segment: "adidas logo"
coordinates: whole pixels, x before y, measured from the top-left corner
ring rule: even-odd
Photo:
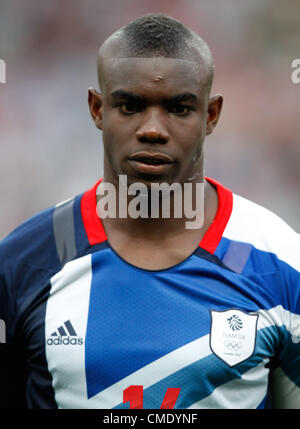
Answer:
[[[83,343],[83,339],[77,337],[77,334],[73,326],[70,321],[71,320],[68,320],[61,326],[55,331],[51,334],[51,338],[47,338],[47,344],[50,345],[82,345]]]

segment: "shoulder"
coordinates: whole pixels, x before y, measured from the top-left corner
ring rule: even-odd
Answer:
[[[31,217],[16,228],[0,242],[0,318],[6,320],[6,324],[10,326],[10,335],[12,336],[18,319],[28,306],[48,293],[51,278],[61,270],[66,262],[76,258],[89,249],[89,245],[81,219],[81,207],[82,193],[54,206],[50,207]]]
[[[2,268],[9,264],[18,265],[19,262],[23,262],[32,263],[36,265],[42,265],[46,262],[46,266],[51,266],[51,262],[57,258],[55,254],[55,246],[53,230],[53,219],[54,207],[51,207],[33,216],[21,224],[4,238],[0,243],[0,259]],[[53,257],[47,258],[47,261],[42,260],[46,252]],[[40,252],[42,248],[44,252]]]
[[[251,201],[239,195],[233,194],[233,198],[232,213],[224,231],[223,237],[231,240],[250,244],[251,246],[260,251],[275,255],[280,260],[286,263],[295,269],[300,273],[300,235],[294,230],[281,218],[276,214],[266,208]]]
[[[12,283],[19,282],[19,277],[23,277],[24,273],[28,276],[30,272],[35,272],[40,271],[53,273],[61,269],[65,262],[77,256],[76,237],[75,227],[80,236],[82,225],[80,221],[80,204],[82,193],[54,206],[48,208],[31,217],[20,225],[4,238],[0,243],[0,275],[7,282]],[[80,244],[84,241],[80,237]]]
[[[89,222],[90,217],[96,217],[96,189],[101,179],[94,184],[92,188],[84,191],[62,202],[48,208],[33,216],[24,222],[3,239],[0,243],[0,280],[4,276],[7,281],[7,276],[12,280],[13,275],[18,274],[22,271],[26,271],[27,276],[30,271],[37,271],[37,270],[53,272],[58,271],[68,262],[83,255],[91,250],[91,246],[96,243],[91,241],[88,233],[90,228],[93,232],[99,228],[99,219],[89,228],[91,222]]]

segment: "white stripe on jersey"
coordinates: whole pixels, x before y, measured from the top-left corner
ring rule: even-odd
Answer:
[[[80,408],[84,407],[83,398],[87,398],[86,380],[85,371],[85,349],[84,345],[48,345],[46,340],[55,338],[50,335],[67,320],[70,320],[76,332],[77,338],[81,338],[85,339],[89,306],[90,288],[92,277],[91,260],[91,256],[88,255],[66,264],[61,271],[54,276],[51,280],[52,287],[50,293],[47,303],[45,322],[46,348],[46,356],[48,364],[48,369],[52,376],[52,382],[55,394],[55,399],[59,408]]]
[[[289,311],[285,309],[280,305],[275,307],[268,310],[259,310],[253,313],[259,314],[257,329],[258,330],[268,327],[273,326],[285,326],[288,332],[290,332],[293,337],[300,337],[300,316]]]
[[[269,370],[265,366],[268,360],[264,360],[257,366],[244,373],[240,378],[232,380],[218,387],[208,396],[189,407],[189,409],[256,409],[263,400],[267,393],[268,379]]]
[[[232,240],[249,243],[260,250],[276,254],[278,258],[300,272],[300,235],[298,234],[278,216],[267,209],[252,202],[238,195],[233,194],[233,207],[232,212],[223,234],[223,237]]]

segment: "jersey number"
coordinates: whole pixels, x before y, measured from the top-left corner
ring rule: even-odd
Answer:
[[[123,403],[129,402],[130,406],[130,409],[143,409],[143,386],[137,385],[132,385],[123,391]],[[180,392],[180,388],[168,388],[162,403],[160,409],[173,409],[175,405],[177,399]]]

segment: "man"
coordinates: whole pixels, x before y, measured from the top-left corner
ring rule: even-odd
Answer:
[[[211,53],[202,39],[178,21],[163,15],[147,15],[132,22],[109,37],[99,50],[98,64],[101,93],[89,88],[89,106],[94,123],[103,133],[104,155],[104,176],[88,191],[37,215],[12,232],[1,244],[1,290],[0,315],[7,327],[7,344],[17,344],[24,356],[26,404],[30,408],[264,408],[270,405],[270,374],[278,374],[282,397],[275,400],[278,407],[300,407],[300,286],[299,237],[289,226],[269,211],[233,193],[213,179],[204,178],[204,137],[212,132],[218,121],[222,106],[222,95],[210,96],[214,68]],[[154,204],[151,191],[162,182],[170,186],[176,183],[183,193],[166,217],[161,205],[151,217]],[[182,209],[188,200],[198,212],[204,210],[203,223],[188,228],[186,210],[179,217],[174,213],[179,205]],[[133,196],[128,190],[138,184],[139,205],[148,204],[144,212],[150,216],[131,216]],[[117,216],[102,216],[103,201],[118,212]],[[103,189],[109,184],[117,191],[108,198]],[[163,204],[166,193],[162,190],[156,203]],[[204,205],[197,205],[197,199],[202,190]],[[175,202],[175,191],[169,201]]]

